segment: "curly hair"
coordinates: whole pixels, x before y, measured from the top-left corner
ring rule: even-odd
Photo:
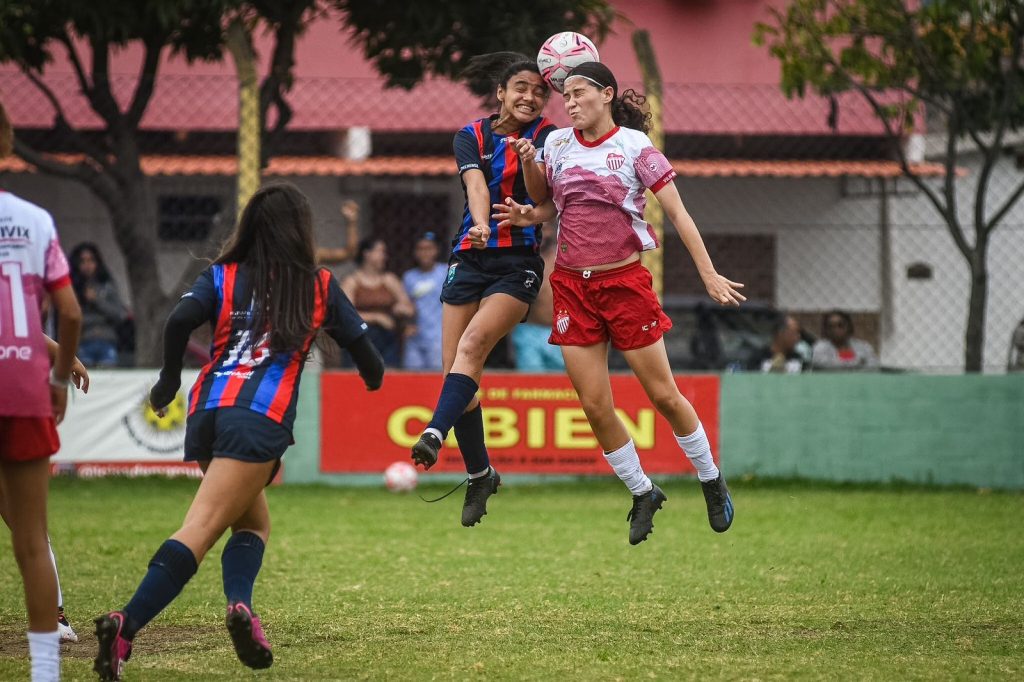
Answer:
[[[637,130],[648,134],[650,130],[652,114],[645,109],[646,97],[632,89],[628,89],[620,96],[614,99],[611,104],[613,121],[618,125]]]
[[[540,71],[536,61],[521,53],[505,51],[484,54],[475,56],[469,59],[465,68],[461,70],[458,76],[467,86],[473,94],[490,103],[494,95],[494,91],[497,86],[507,87],[508,81],[516,74],[522,71],[529,71],[540,75]]]

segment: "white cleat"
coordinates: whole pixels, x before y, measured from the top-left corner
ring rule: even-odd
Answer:
[[[61,643],[72,642],[78,642],[79,640],[78,636],[62,612],[60,612],[57,625],[59,636],[59,640]]]

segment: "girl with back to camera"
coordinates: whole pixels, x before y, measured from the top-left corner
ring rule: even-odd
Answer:
[[[651,274],[639,262],[640,251],[658,248],[652,228],[643,220],[645,189],[651,189],[687,248],[711,298],[723,305],[737,305],[745,299],[737,290],[744,286],[717,274],[694,222],[684,207],[673,181],[675,174],[666,158],[646,136],[648,115],[641,110],[644,99],[631,90],[619,95],[617,83],[608,66],[590,61],[574,68],[564,82],[564,103],[573,125],[550,134],[541,153],[527,141],[514,142],[530,186],[542,186],[541,193],[531,195],[538,205],[532,208],[510,200],[493,207],[502,224],[533,224],[559,215],[556,267],[551,276],[555,313],[549,342],[561,346],[567,372],[608,463],[633,494],[629,540],[632,545],[644,541],[653,529],[653,516],[667,497],[644,473],[635,445],[614,409],[607,362],[609,343],[621,351],[656,409],[670,422],[678,444],[696,468],[706,502],[711,527],[722,533],[733,523],[733,505],[726,483],[713,460],[710,445],[697,414],[675,384],[662,336],[672,325],[653,290]]]
[[[257,615],[252,611],[252,593],[270,531],[270,516],[264,489],[278,469],[282,455],[291,443],[301,371],[319,330],[350,352],[369,391],[380,387],[384,371],[382,359],[365,334],[366,327],[328,270],[316,266],[311,210],[307,198],[291,184],[267,185],[254,194],[216,261],[202,273],[169,316],[165,329],[163,368],[149,398],[158,415],[174,398],[180,385],[183,353],[191,331],[208,321],[214,330],[210,362],[203,368],[190,391],[185,441],[185,461],[197,461],[205,474],[180,529],[159,547],[134,595],[124,607],[96,619],[99,649],[94,668],[102,680],[118,680],[131,653],[133,636],[167,606],[181,592],[215,542],[229,526],[232,531],[222,553],[223,588],[228,602],[226,625],[240,661],[250,668],[268,668],[274,659]]]
[[[500,227],[490,216],[490,205],[509,199],[522,203],[529,200],[529,181],[524,178],[519,158],[510,145],[513,140],[530,140],[541,146],[554,127],[541,114],[550,94],[535,61],[517,53],[494,53],[473,58],[462,76],[477,94],[496,91],[500,112],[466,125],[455,135],[454,150],[466,200],[462,224],[452,243],[453,249],[442,294],[442,342],[444,383],[433,416],[412,450],[412,460],[428,469],[436,463],[442,444],[453,426],[469,478],[461,519],[463,527],[475,526],[485,514],[488,497],[497,492],[501,477],[491,465],[485,445],[481,407],[476,395],[486,358],[495,345],[523,319],[539,290],[543,276],[543,261],[537,252],[541,241],[541,222]]]

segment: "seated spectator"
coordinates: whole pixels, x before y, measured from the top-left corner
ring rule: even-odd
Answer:
[[[402,324],[416,313],[398,277],[386,269],[388,255],[386,243],[378,237],[368,237],[359,242],[355,256],[356,270],[342,281],[342,288],[368,326],[369,339],[380,352],[387,366],[398,367],[400,358],[400,336]]]
[[[82,310],[83,319],[78,354],[82,362],[88,367],[112,367],[117,365],[119,360],[118,350],[119,328],[130,317],[121,299],[116,284],[112,279],[99,251],[94,243],[85,242],[78,245],[72,250],[69,260],[72,284]]]
[[[359,204],[351,199],[341,205],[341,213],[345,221],[346,238],[344,247],[332,247],[318,246],[316,250],[316,260],[322,265],[335,265],[347,262],[352,259],[358,247],[359,233]]]
[[[854,330],[852,318],[848,313],[840,310],[833,310],[824,316],[823,321],[822,338],[815,343],[812,352],[812,368],[823,370],[869,370],[878,369],[879,363],[874,351],[868,342],[853,337]]]
[[[407,327],[403,356],[403,368],[418,370],[440,370],[442,366],[442,305],[440,296],[447,274],[447,266],[437,261],[440,249],[435,232],[426,232],[415,242],[414,255],[416,266],[403,274],[402,280],[405,290],[415,307],[415,322]]]
[[[798,350],[798,345],[801,340],[800,328],[798,323],[792,316],[786,315],[778,320],[774,326],[772,342],[769,347],[763,349],[761,353],[755,357],[752,369],[768,373],[800,373],[804,370],[805,361]]]
[[[1021,321],[1012,332],[1008,357],[1007,368],[1007,372],[1024,372],[1024,320]]]
[[[553,312],[553,301],[551,287],[547,276],[545,277],[536,299],[530,307],[526,320],[514,328],[511,335],[514,350],[516,370],[533,372],[564,371],[565,364],[559,347],[548,343],[552,328]],[[541,253],[545,266],[545,274],[549,276],[554,269],[556,240],[551,236],[542,242]],[[555,234],[552,229],[548,234]]]

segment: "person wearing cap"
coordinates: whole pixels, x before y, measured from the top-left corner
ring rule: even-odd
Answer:
[[[423,234],[414,245],[414,259],[417,267],[407,270],[402,277],[403,285],[415,308],[415,321],[406,327],[406,336],[403,354],[403,368],[411,370],[438,370],[442,368],[442,306],[440,295],[447,273],[447,266],[437,261],[440,250],[436,233],[430,231]]]
[[[730,528],[733,518],[733,504],[727,485],[713,459],[710,444],[696,412],[676,386],[662,336],[672,325],[653,290],[651,274],[640,262],[640,252],[659,247],[653,228],[644,221],[645,190],[650,190],[674,225],[692,258],[711,298],[722,305],[737,305],[745,299],[738,290],[744,286],[717,273],[696,227],[680,199],[672,166],[646,135],[650,114],[643,111],[644,98],[631,89],[620,94],[614,75],[606,65],[590,61],[574,68],[564,82],[563,99],[573,126],[550,133],[540,153],[528,139],[513,142],[529,187],[543,186],[542,192],[530,194],[535,207],[508,200],[493,207],[500,225],[535,224],[559,216],[556,266],[551,276],[554,314],[550,342],[561,347],[568,374],[608,463],[633,494],[628,541],[638,545],[653,531],[653,517],[667,497],[644,473],[636,447],[614,409],[607,362],[609,344],[621,351],[656,409],[670,422],[678,444],[695,468],[705,497],[710,525],[718,533]]]

